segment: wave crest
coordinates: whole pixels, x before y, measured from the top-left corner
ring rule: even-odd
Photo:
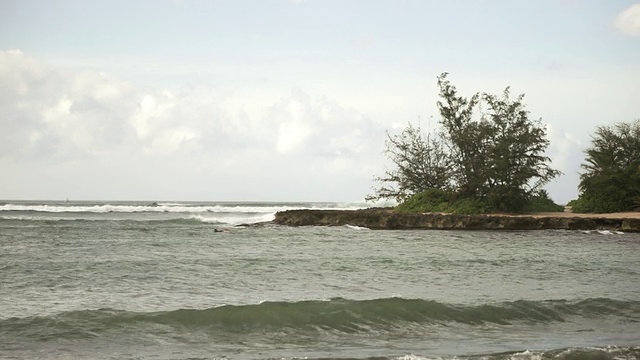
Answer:
[[[418,299],[388,298],[368,300],[351,300],[337,298],[327,301],[268,302],[252,305],[227,305],[205,309],[184,309],[147,313],[131,312],[109,309],[74,311],[46,317],[12,318],[0,321],[0,334],[18,333],[39,336],[52,332],[60,336],[72,336],[82,329],[86,329],[85,334],[92,334],[125,327],[144,327],[150,325],[159,325],[176,327],[216,329],[221,332],[244,333],[250,331],[307,331],[328,330],[349,333],[403,327],[409,324],[435,324],[458,323],[474,326],[488,323],[507,325],[516,322],[541,323],[552,322],[563,322],[570,317],[582,317],[591,318],[607,316],[622,316],[628,321],[640,321],[640,301],[623,301],[601,298],[572,302],[561,300],[539,301],[519,301],[488,305],[465,306]]]
[[[57,204],[53,205],[43,204],[4,204],[0,205],[0,212],[29,212],[52,213],[137,213],[145,212],[158,213],[256,213],[274,213],[278,211],[306,209],[330,209],[339,210],[358,209],[364,207],[359,205],[333,204],[312,203],[306,204],[210,204],[153,203],[155,204],[109,204],[67,205]]]

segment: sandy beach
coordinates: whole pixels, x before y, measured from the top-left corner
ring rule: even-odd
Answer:
[[[589,219],[589,218],[612,219],[640,219],[640,212],[628,212],[606,213],[576,213],[570,212],[564,211],[566,212],[543,212],[520,214],[508,214],[504,213],[488,214],[486,215],[493,216],[508,216],[523,217],[546,218],[557,218],[561,217],[566,218],[584,218]]]

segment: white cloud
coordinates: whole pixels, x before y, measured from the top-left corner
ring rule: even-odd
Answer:
[[[204,85],[173,89],[141,87],[108,74],[95,71],[74,71],[58,68],[20,51],[0,51],[0,161],[12,174],[11,188],[0,191],[0,197],[28,197],[40,185],[28,183],[38,163],[42,173],[58,187],[67,189],[62,196],[74,198],[74,180],[96,188],[81,190],[96,195],[83,197],[104,198],[106,185],[113,197],[126,198],[150,197],[152,192],[161,194],[162,198],[238,199],[243,189],[250,188],[249,199],[261,199],[260,186],[266,181],[280,183],[273,191],[287,191],[284,195],[270,195],[267,199],[290,199],[293,193],[300,200],[330,200],[327,195],[311,195],[311,191],[323,192],[325,186],[341,193],[341,198],[359,199],[368,191],[377,161],[383,142],[384,131],[362,114],[325,98],[313,96],[298,88],[279,99],[251,98],[252,91],[226,90]],[[187,196],[181,191],[185,186],[190,188]],[[119,181],[107,180],[117,173]]]
[[[378,128],[365,116],[353,110],[345,109],[338,104],[325,98],[313,98],[301,90],[293,90],[290,96],[284,98],[270,109],[268,119],[269,123],[278,124],[276,136],[277,140],[276,147],[281,154],[297,153],[324,158],[339,157],[353,158],[364,155],[369,151],[379,152],[382,141],[376,143],[378,135],[383,134],[383,130]]]
[[[640,2],[632,5],[628,8],[621,12],[616,18],[614,24],[615,28],[624,34],[629,36],[636,37],[640,37]]]
[[[550,124],[547,124],[548,136],[550,143],[548,154],[552,161],[552,167],[563,172],[560,178],[547,185],[547,188],[555,202],[560,204],[564,204],[573,199],[577,198],[578,194],[577,185],[579,181],[580,164],[584,161],[584,150],[589,145],[573,134],[567,132]]]
[[[298,90],[293,96],[282,101],[272,109],[271,121],[279,123],[277,135],[276,148],[281,154],[286,154],[299,149],[306,142],[312,131],[311,124],[308,120],[312,111],[310,107],[309,96]]]
[[[165,89],[140,89],[133,84],[104,73],[93,71],[72,72],[59,70],[40,60],[18,51],[0,52],[0,89],[1,139],[0,155],[16,158],[74,158],[121,151],[150,154],[164,154],[183,151],[193,151],[203,148],[222,147],[239,137],[252,136],[243,132],[242,122],[229,117],[222,106],[223,100],[212,87],[185,87],[175,94]]]

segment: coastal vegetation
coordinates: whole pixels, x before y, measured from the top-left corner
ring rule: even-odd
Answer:
[[[599,213],[618,212],[640,210],[640,118],[634,122],[628,123],[624,122],[609,126],[599,126],[593,135],[591,147],[586,150],[586,158],[581,167],[586,171],[580,175],[579,198],[569,203],[574,212]]]
[[[468,98],[460,95],[455,86],[450,83],[447,72],[438,77],[439,99],[437,105],[440,115],[439,124],[440,130],[426,133],[409,123],[401,133],[393,136],[388,133],[384,152],[394,166],[376,179],[382,185],[367,196],[367,200],[393,199],[401,203],[396,209],[401,212],[445,212],[465,214],[499,212],[562,211],[562,207],[553,203],[542,187],[561,173],[549,165],[551,159],[544,154],[549,144],[545,127],[540,120],[532,120],[523,102],[523,93],[512,100],[508,86],[501,95],[477,93]]]

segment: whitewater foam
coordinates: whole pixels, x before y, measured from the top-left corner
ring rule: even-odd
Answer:
[[[44,203],[24,203],[6,203],[0,206],[0,220],[56,221],[60,220],[131,221],[160,221],[179,222],[180,220],[193,221],[206,224],[224,224],[232,226],[269,222],[273,220],[276,212],[288,210],[307,209],[328,209],[345,210],[362,208],[363,204],[313,203],[202,203],[188,203],[170,202],[146,204],[138,203]]]
[[[369,228],[365,227],[363,227],[352,225],[347,224],[345,227],[346,227],[353,230],[370,230]]]
[[[274,213],[279,211],[307,209],[325,210],[329,209],[338,210],[350,210],[363,208],[358,205],[350,205],[338,206],[338,204],[325,204],[291,205],[287,204],[277,205],[224,205],[220,204],[210,205],[193,205],[174,203],[163,203],[156,205],[122,205],[110,204],[88,205],[38,205],[8,204],[0,205],[0,212],[5,211],[56,213],[110,213],[114,212],[119,213],[134,213],[145,212],[160,213],[164,212],[179,213]]]

